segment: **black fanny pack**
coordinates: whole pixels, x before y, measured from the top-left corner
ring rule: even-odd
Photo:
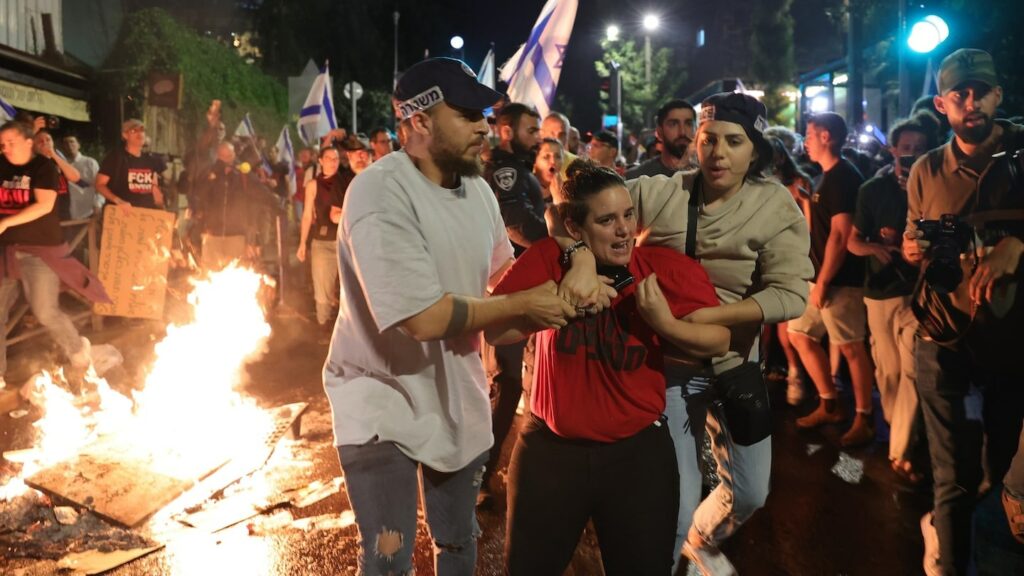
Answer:
[[[771,434],[772,426],[771,410],[767,391],[760,365],[753,362],[746,363],[715,376],[714,386],[732,441],[740,446],[750,446],[766,438]]]

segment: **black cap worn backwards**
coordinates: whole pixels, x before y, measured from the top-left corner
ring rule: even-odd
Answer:
[[[773,149],[763,135],[764,130],[768,128],[767,111],[765,105],[753,97],[742,93],[730,92],[715,94],[705,99],[701,105],[700,122],[712,120],[731,122],[742,126],[749,139],[753,142],[758,153],[765,158],[773,158]]]
[[[457,107],[473,110],[483,110],[494,105],[502,98],[501,94],[479,82],[473,70],[461,60],[440,57],[424,60],[412,66],[399,78],[393,95],[396,114],[402,120],[407,119],[417,112],[426,110],[437,104],[444,102]]]

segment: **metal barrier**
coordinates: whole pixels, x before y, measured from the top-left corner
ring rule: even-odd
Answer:
[[[98,273],[99,262],[98,241],[99,224],[102,212],[98,211],[92,218],[63,221],[59,224],[63,230],[71,229],[75,231],[74,235],[68,243],[71,253],[75,254],[81,244],[86,240],[85,263],[93,273]],[[9,316],[5,329],[5,333],[8,337],[7,344],[11,345],[37,336],[46,333],[46,327],[38,326],[20,333],[13,337],[9,337],[30,309],[22,293],[22,301]],[[91,318],[93,330],[101,330],[103,325],[103,318],[92,312],[92,302],[71,290],[61,289],[65,293],[87,306],[86,310],[67,314],[73,323],[78,324]]]

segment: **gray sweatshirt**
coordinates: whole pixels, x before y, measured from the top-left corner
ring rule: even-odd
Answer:
[[[697,221],[696,255],[709,275],[721,303],[728,304],[751,298],[761,307],[765,323],[781,322],[803,315],[808,295],[808,280],[814,275],[809,255],[809,234],[806,220],[789,191],[775,180],[748,180],[738,192],[713,210],[701,207]],[[638,207],[639,243],[666,246],[685,253],[688,200],[698,171],[687,171],[668,176],[641,177],[627,182],[634,204]],[[760,330],[759,322],[732,327],[732,339],[729,353],[714,360],[715,373],[735,367],[750,356]]]

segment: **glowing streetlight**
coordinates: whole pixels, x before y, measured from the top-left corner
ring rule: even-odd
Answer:
[[[949,28],[943,19],[935,15],[928,15],[913,25],[907,41],[909,48],[914,51],[920,53],[928,53],[932,51],[949,36]]]
[[[455,50],[461,50],[464,45],[464,40],[460,35],[456,35],[450,38],[450,46]]]
[[[621,31],[618,25],[611,24],[606,27],[606,40],[611,41],[618,41],[619,37]]]
[[[645,34],[644,54],[645,56],[645,81],[649,87],[651,83],[651,56],[650,33],[656,30],[660,25],[660,18],[656,15],[652,14],[648,14],[643,17],[642,24]]]

